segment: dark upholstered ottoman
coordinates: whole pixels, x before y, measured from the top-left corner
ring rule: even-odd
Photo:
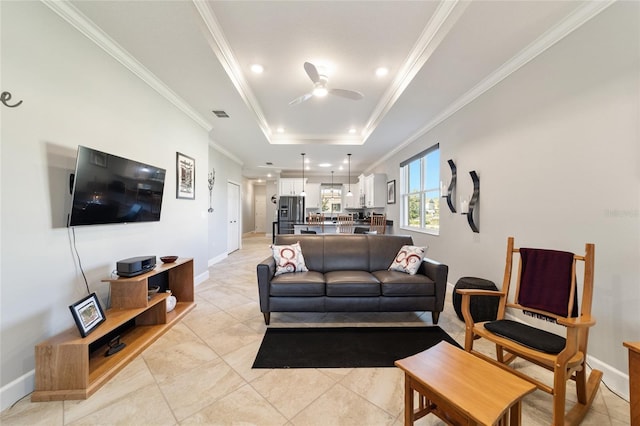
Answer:
[[[492,321],[496,319],[499,301],[499,297],[477,296],[472,296],[470,303],[470,312],[475,322]],[[473,277],[463,277],[458,280],[454,287],[452,298],[455,311],[460,320],[464,320],[461,309],[461,304],[462,296],[455,291],[458,289],[473,289],[492,290],[497,291],[498,289],[493,282],[485,279]]]

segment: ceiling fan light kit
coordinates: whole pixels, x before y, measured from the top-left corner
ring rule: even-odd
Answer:
[[[324,97],[328,94],[330,94],[353,100],[361,100],[364,96],[362,93],[354,90],[328,88],[328,76],[319,73],[317,67],[313,64],[309,62],[304,62],[304,69],[314,85],[312,92],[303,95],[289,102],[289,105],[297,105],[315,96],[318,97]]]

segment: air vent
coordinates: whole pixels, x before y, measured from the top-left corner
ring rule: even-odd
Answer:
[[[219,118],[229,118],[229,116],[225,111],[221,110],[213,110],[212,112]]]

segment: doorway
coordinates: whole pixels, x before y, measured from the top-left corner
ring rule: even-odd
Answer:
[[[240,221],[239,217],[240,213],[240,185],[228,181],[227,187],[228,201],[227,205],[228,209],[227,216],[228,220],[227,245],[227,254],[240,249]]]

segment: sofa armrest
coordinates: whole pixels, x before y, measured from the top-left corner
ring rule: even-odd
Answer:
[[[436,290],[436,302],[435,304],[436,312],[442,312],[444,309],[445,298],[448,275],[448,266],[428,258],[424,258],[418,272],[425,275],[435,282]]]
[[[274,258],[270,256],[257,265],[257,275],[260,306],[261,312],[265,313],[269,311],[270,282],[275,274],[276,267]]]

